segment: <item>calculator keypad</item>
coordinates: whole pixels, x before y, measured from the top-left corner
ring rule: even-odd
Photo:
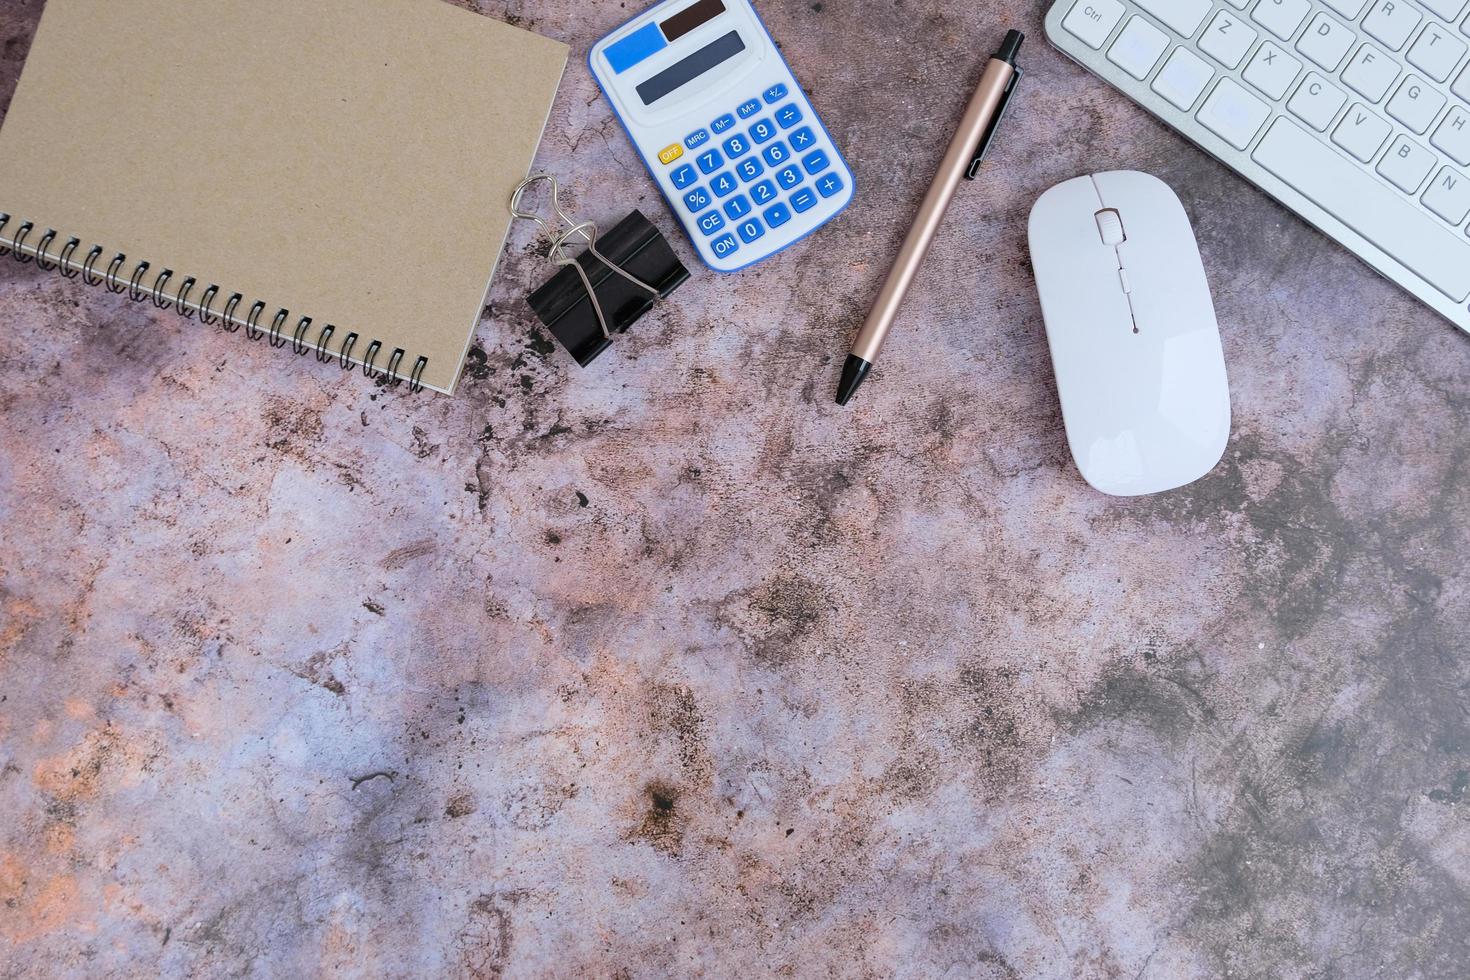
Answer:
[[[845,190],[846,184],[833,165],[834,151],[823,140],[785,84],[777,84],[690,133],[682,142],[692,153],[692,162],[675,158],[665,162],[669,179],[716,259],[729,259],[772,232]]]

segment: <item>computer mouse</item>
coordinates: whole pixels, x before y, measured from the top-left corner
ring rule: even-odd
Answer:
[[[1029,245],[1070,451],[1085,481],[1103,493],[1122,496],[1155,493],[1183,486],[1210,472],[1222,457],[1232,424],[1227,375],[1214,306],[1191,223],[1177,195],[1159,179],[1140,172],[1116,171],[1074,178],[1046,190],[1029,214]]]

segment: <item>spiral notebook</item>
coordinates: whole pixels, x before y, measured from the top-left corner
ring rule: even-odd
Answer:
[[[376,377],[452,394],[508,230],[510,195],[530,166],[569,54],[566,46],[438,0],[49,0],[0,136],[0,251],[204,322]]]

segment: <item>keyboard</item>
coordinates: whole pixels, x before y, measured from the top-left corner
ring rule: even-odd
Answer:
[[[1053,44],[1460,327],[1470,332],[1470,91],[1470,0],[1059,0],[1048,12],[1044,28]]]

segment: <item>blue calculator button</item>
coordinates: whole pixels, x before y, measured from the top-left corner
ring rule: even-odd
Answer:
[[[830,167],[830,162],[824,151],[814,151],[803,158],[802,163],[808,174],[815,176]]]
[[[684,141],[686,146],[692,150],[706,143],[710,138],[709,132],[703,128],[687,135]]]
[[[785,84],[779,83],[765,90],[764,97],[766,103],[772,104],[787,96],[789,92],[788,88]]]
[[[751,217],[738,226],[738,231],[741,238],[747,243],[752,243],[764,235],[765,230],[759,220]]]
[[[737,220],[747,214],[751,211],[751,206],[748,199],[743,195],[737,195],[724,204],[724,209],[726,214],[733,220]]]
[[[777,193],[775,186],[770,180],[764,180],[750,188],[751,196],[758,205],[768,204],[776,199]]]
[[[741,119],[747,119],[761,110],[761,104],[759,100],[755,99],[751,99],[741,104],[737,109],[737,113]]]
[[[680,167],[671,173],[670,177],[674,187],[681,190],[693,184],[698,178],[693,166],[687,164]]]
[[[761,176],[765,169],[759,159],[755,157],[750,157],[737,164],[736,171],[744,182],[749,183]]]
[[[775,118],[782,129],[789,129],[802,121],[803,115],[796,103],[790,103],[777,110]]]
[[[746,154],[751,148],[751,144],[745,136],[737,134],[726,140],[723,144],[724,151],[728,159],[734,160]]]
[[[769,120],[760,120],[753,125],[750,129],[750,137],[758,144],[762,144],[767,142],[775,136],[777,132],[775,125]]]
[[[717,150],[711,149],[700,155],[696,161],[701,171],[706,174],[710,174],[724,163],[723,157]]]
[[[763,151],[763,155],[767,163],[772,166],[778,166],[790,158],[791,154],[784,143],[777,142],[769,146]]]
[[[711,235],[723,228],[726,221],[717,208],[700,216],[697,220],[700,229],[707,235]]]
[[[802,188],[790,197],[790,203],[796,212],[801,213],[811,209],[818,203],[817,194],[809,188]]]
[[[764,216],[768,225],[772,228],[780,227],[792,218],[791,210],[784,204],[777,204],[768,209],[764,212]]]
[[[818,190],[824,198],[829,198],[842,191],[845,185],[841,178],[835,172],[826,174],[817,181],[816,185]]]
[[[787,165],[776,172],[775,176],[778,182],[783,189],[789,190],[799,185],[803,179],[800,169],[794,165]]]
[[[711,178],[711,188],[718,197],[723,198],[736,190],[737,182],[733,174],[727,171]]]
[[[737,123],[733,114],[726,114],[712,122],[710,127],[713,132],[718,135],[727,132]]]
[[[789,139],[792,146],[798,153],[811,148],[815,146],[816,140],[815,136],[810,127],[803,127],[790,134]]]
[[[690,210],[697,212],[706,209],[713,201],[708,191],[703,188],[697,188],[684,195],[683,201]]]
[[[723,258],[736,252],[739,247],[733,235],[727,233],[713,240],[710,245],[713,252],[718,258]]]

